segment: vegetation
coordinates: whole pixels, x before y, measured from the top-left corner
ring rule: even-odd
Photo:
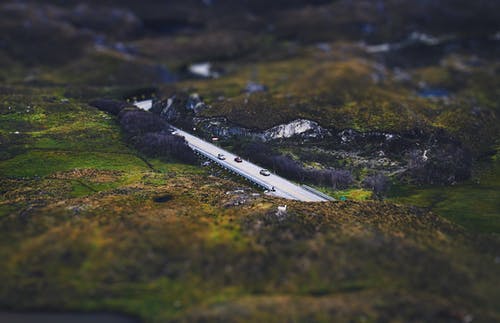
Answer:
[[[498,174],[499,166],[498,160],[495,160],[492,166],[488,163],[482,165],[477,172],[473,179],[464,183],[449,187],[421,186],[397,186],[392,188],[389,195],[391,200],[400,203],[405,203],[433,209],[436,212],[461,225],[471,230],[478,232],[485,232],[498,233],[500,228],[499,215],[498,211],[499,207],[497,195],[500,183],[500,179]]]
[[[306,181],[314,184],[328,186],[334,189],[342,189],[346,188],[353,183],[353,178],[350,172],[345,170],[305,168],[291,157],[274,152],[270,146],[257,142],[253,142],[241,147],[241,154],[249,159],[267,167],[288,178],[302,182]]]
[[[108,100],[93,100],[90,104],[101,110],[118,116],[119,121],[122,129],[128,137],[129,142],[133,143],[134,147],[139,151],[148,156],[170,159],[175,159],[190,163],[195,163],[197,159],[194,153],[183,138],[168,133],[169,125],[159,116],[146,111],[140,110],[134,106],[130,107],[127,103],[118,101]]]
[[[0,311],[119,312],[146,322],[471,322],[500,322],[500,293],[498,289],[500,237],[499,77],[498,4],[493,1],[308,1],[134,1],[7,1],[0,3],[0,227]],[[241,179],[212,166],[202,167],[182,138],[169,134],[167,121],[208,137],[214,135],[198,125],[208,124],[220,133],[218,143],[295,181],[307,183],[337,199],[333,202],[307,203],[270,197]],[[300,135],[261,142],[258,133],[298,118],[313,120],[323,128],[319,137]],[[152,113],[139,110],[129,102],[156,96]],[[209,62],[209,76],[192,73],[192,63]]]

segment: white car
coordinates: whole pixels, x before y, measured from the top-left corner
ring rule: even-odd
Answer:
[[[226,159],[225,155],[221,154],[218,154],[217,157],[219,160],[225,160]]]
[[[259,173],[264,176],[269,176],[272,174],[266,169],[261,169]]]

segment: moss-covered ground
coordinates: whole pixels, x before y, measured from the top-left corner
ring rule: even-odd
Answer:
[[[430,67],[418,67],[407,69],[403,77],[400,70],[387,68],[375,59],[364,56],[360,48],[351,45],[337,44],[327,53],[305,50],[296,57],[282,60],[244,64],[226,76],[210,82],[202,81],[188,81],[180,84],[202,95],[211,106],[200,114],[206,116],[224,116],[234,123],[251,128],[264,129],[299,118],[315,120],[323,126],[338,129],[350,128],[360,131],[375,131],[401,132],[417,129],[443,129],[464,142],[473,149],[483,151],[489,149],[500,132],[497,119],[499,92],[498,77],[489,71],[499,68],[494,60],[465,68],[461,65],[470,58],[466,55],[461,56],[449,55]],[[449,89],[447,98],[429,98],[418,95],[422,85],[426,88]],[[243,91],[250,80],[268,86],[268,91],[250,94]]]
[[[500,322],[500,203],[500,168],[498,153],[500,84],[498,54],[498,3],[460,1],[418,2],[406,1],[286,1],[87,1],[85,6],[76,6],[76,1],[47,1],[42,2],[6,1],[0,4],[0,296],[0,310],[15,311],[120,312],[145,322],[473,322]],[[332,130],[382,131],[392,133],[442,131],[463,144],[473,155],[472,179],[449,186],[413,186],[394,183],[386,201],[374,200],[370,191],[353,186],[341,191],[325,187],[317,188],[339,199],[335,202],[305,203],[274,198],[217,169],[145,157],[129,146],[115,118],[88,105],[92,99],[144,97],[154,91],[161,99],[198,93],[207,106],[197,117],[222,116],[240,126],[261,130],[298,118],[311,119]],[[277,141],[274,148],[312,167],[321,166],[314,158],[330,159],[323,166],[349,169],[362,160],[324,152],[335,144],[326,142]],[[404,43],[414,31],[449,39],[441,45],[414,44],[400,50],[370,54],[367,44]],[[219,74],[218,78],[196,77],[188,72],[190,64],[209,61]],[[249,81],[262,85],[263,92],[246,93]],[[354,174],[357,185],[369,171],[362,166]],[[284,215],[276,211],[285,203],[288,208]]]
[[[495,261],[498,240],[493,236],[475,236],[447,221],[427,212],[381,202],[353,202],[367,197],[367,192],[356,190],[336,193],[349,198],[346,202],[310,204],[249,195],[254,190],[240,183],[211,176],[202,168],[147,159],[125,145],[115,119],[75,99],[69,99],[47,90],[51,97],[3,94],[2,116],[2,143],[5,148],[0,164],[2,193],[0,203],[1,256],[2,260],[0,299],[3,308],[21,310],[118,311],[150,322],[206,320],[261,321],[283,320],[306,321],[356,320],[366,322],[413,317],[451,320],[473,314],[479,321],[498,321],[498,291],[493,284],[500,270]],[[246,198],[244,205],[230,206],[233,199],[242,193]],[[288,215],[274,215],[279,204],[288,204]]]

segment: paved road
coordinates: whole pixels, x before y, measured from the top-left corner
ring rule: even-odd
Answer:
[[[264,176],[259,173],[263,168],[244,159],[242,163],[234,161],[237,156],[215,145],[205,141],[182,130],[175,128],[177,135],[183,136],[191,147],[205,155],[209,154],[209,157],[223,166],[240,174],[269,189],[274,186],[275,191],[268,194],[285,198],[310,202],[314,202],[327,201],[327,199],[311,192],[273,173],[269,176]],[[224,160],[217,159],[218,154],[222,154],[227,158]]]
[[[264,187],[269,190],[269,194],[284,198],[310,202],[319,202],[332,200],[331,198],[313,193],[313,192],[291,182],[273,173],[269,176],[264,176],[259,173],[263,168],[244,159],[242,163],[234,161],[237,156],[217,146],[177,128],[173,127],[177,135],[183,136],[189,144],[191,148],[218,163],[224,167]],[[150,110],[152,103],[151,99],[146,101],[136,102],[135,105],[140,108],[146,110]],[[217,158],[218,154],[223,154],[226,158],[224,161]],[[274,191],[270,190],[274,187]]]

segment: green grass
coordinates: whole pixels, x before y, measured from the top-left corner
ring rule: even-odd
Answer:
[[[335,190],[331,188],[327,187],[314,187],[324,193],[338,200],[345,198],[347,200],[361,201],[365,201],[371,199],[372,192],[368,190],[357,188],[342,190]]]
[[[142,284],[118,284],[113,288],[115,293],[125,297],[110,298],[90,301],[86,301],[82,304],[75,304],[76,308],[88,307],[89,310],[112,309],[116,311],[133,313],[134,315],[138,315],[143,319],[150,322],[157,322],[168,321],[181,316],[185,310],[191,307],[223,301],[231,298],[241,293],[235,288],[227,288],[211,286],[197,277],[190,277],[189,279],[179,280],[173,280],[166,278],[161,278],[146,285]]]
[[[176,162],[171,162],[167,163],[161,160],[157,159],[148,159],[148,162],[152,165],[154,169],[163,173],[187,174],[201,174],[205,171],[197,165],[193,165],[183,164]]]
[[[80,197],[85,196],[91,194],[95,192],[90,186],[84,184],[79,181],[71,181],[71,195],[74,197]]]
[[[0,172],[3,176],[22,177],[46,176],[56,172],[69,170],[77,168],[92,168],[100,170],[124,170],[129,171],[148,170],[147,165],[140,159],[134,155],[94,152],[71,152],[49,151],[30,151],[8,160],[0,162]]]
[[[398,185],[393,187],[390,196],[390,201],[406,204],[410,204],[430,208],[437,213],[463,226],[468,229],[479,232],[487,232],[500,233],[500,200],[499,196],[500,188],[500,160],[495,160],[490,168],[480,175],[477,182],[473,181],[453,186],[433,187],[421,187]]]

